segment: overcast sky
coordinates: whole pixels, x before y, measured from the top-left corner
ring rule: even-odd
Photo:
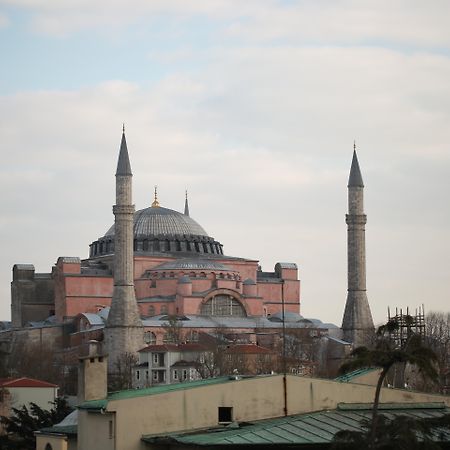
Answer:
[[[123,121],[134,175],[134,198],[137,210],[151,205],[153,186],[157,183],[162,206],[182,211],[185,187],[189,190],[191,216],[224,245],[225,254],[258,259],[267,271],[278,261],[298,263],[301,282],[302,315],[340,324],[346,297],[346,233],[347,181],[355,139],[365,186],[368,297],[376,324],[385,319],[388,306],[416,308],[424,302],[426,310],[449,310],[450,229],[450,1],[429,1],[159,0],[0,0],[0,135],[1,141],[0,194],[0,319],[10,319],[10,274],[14,263],[34,263],[38,272],[49,272],[59,256],[87,256],[90,243],[105,233],[113,222],[114,178]]]

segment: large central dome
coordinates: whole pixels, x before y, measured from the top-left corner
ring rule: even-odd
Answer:
[[[223,254],[222,245],[208,234],[197,222],[190,217],[187,208],[185,214],[163,207],[155,200],[152,206],[138,211],[134,213],[134,252],[146,254],[169,254],[184,257],[205,254]],[[104,236],[93,242],[90,246],[90,257],[94,258],[114,254],[114,242],[115,228],[113,224]]]
[[[193,219],[186,215],[171,209],[160,207],[149,207],[138,211],[134,215],[134,234],[135,238],[142,236],[156,236],[161,235],[172,236],[177,235],[208,236],[207,232]],[[106,232],[105,237],[114,235],[114,225]]]

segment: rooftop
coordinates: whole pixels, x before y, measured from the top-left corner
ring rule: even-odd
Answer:
[[[220,377],[193,381],[168,385],[160,385],[142,389],[134,389],[115,392],[108,394],[106,399],[87,401],[78,406],[80,409],[93,410],[98,410],[106,408],[108,402],[116,400],[122,400],[153,395],[163,394],[169,392],[190,389],[212,385],[221,384],[236,381],[235,378],[225,377]]]
[[[28,387],[35,388],[57,388],[58,386],[54,384],[39,380],[25,377],[19,378],[6,378],[0,379],[0,387],[7,388],[18,388],[25,387],[30,388]]]
[[[370,416],[372,404],[339,404],[337,409],[296,415],[259,421],[242,423],[233,423],[226,427],[219,427],[195,432],[172,434],[161,436],[149,435],[142,438],[144,442],[155,444],[177,444],[181,446],[228,446],[232,448],[239,445],[252,446],[286,445],[299,445],[330,444],[336,432],[344,430],[363,431],[361,420],[366,419]],[[450,413],[450,409],[442,403],[414,404],[388,404],[380,404],[380,411],[392,418],[398,415],[425,418],[438,418]],[[436,440],[442,442],[450,442],[450,433],[447,429],[437,428],[435,434]]]

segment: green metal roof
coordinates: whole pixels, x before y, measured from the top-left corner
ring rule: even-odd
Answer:
[[[370,405],[355,404],[340,404],[337,410],[316,412],[266,420],[251,423],[231,424],[231,426],[199,431],[193,433],[173,434],[162,436],[143,436],[142,440],[147,443],[158,444],[175,444],[187,446],[228,446],[238,445],[242,446],[301,445],[330,444],[338,431],[345,430],[362,431],[361,420],[369,418],[371,414]],[[436,403],[432,404],[386,404],[380,405],[380,409],[389,419],[401,414],[417,418],[437,418],[450,413],[450,408],[446,407],[444,403]],[[450,431],[440,428],[438,438],[442,442],[450,442]]]
[[[370,373],[374,371],[381,370],[378,368],[362,368],[339,376],[334,379],[334,381],[343,382],[351,382],[353,379],[366,374]]]
[[[70,436],[71,435],[77,435],[77,425],[69,425],[67,426],[55,426],[43,428],[38,431],[38,433],[43,434],[62,434]]]
[[[166,393],[176,391],[189,389],[206,386],[226,383],[235,381],[235,379],[227,376],[228,377],[222,377],[205,379],[188,382],[165,385],[160,385],[142,389],[134,389],[115,392],[108,394],[107,398],[99,400],[93,400],[85,402],[78,406],[79,409],[94,410],[98,410],[106,408],[108,402],[116,400],[121,400]]]

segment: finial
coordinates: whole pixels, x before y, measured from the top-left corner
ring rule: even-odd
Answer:
[[[187,201],[188,197],[188,191],[186,188],[185,193],[185,198]]]
[[[123,133],[125,133],[125,125],[123,122]]]
[[[355,152],[356,150],[356,142],[354,139],[354,146],[353,144],[354,150]]]
[[[155,185],[154,188],[154,200],[151,206],[154,207],[160,207],[160,206],[157,196],[157,185]]]

